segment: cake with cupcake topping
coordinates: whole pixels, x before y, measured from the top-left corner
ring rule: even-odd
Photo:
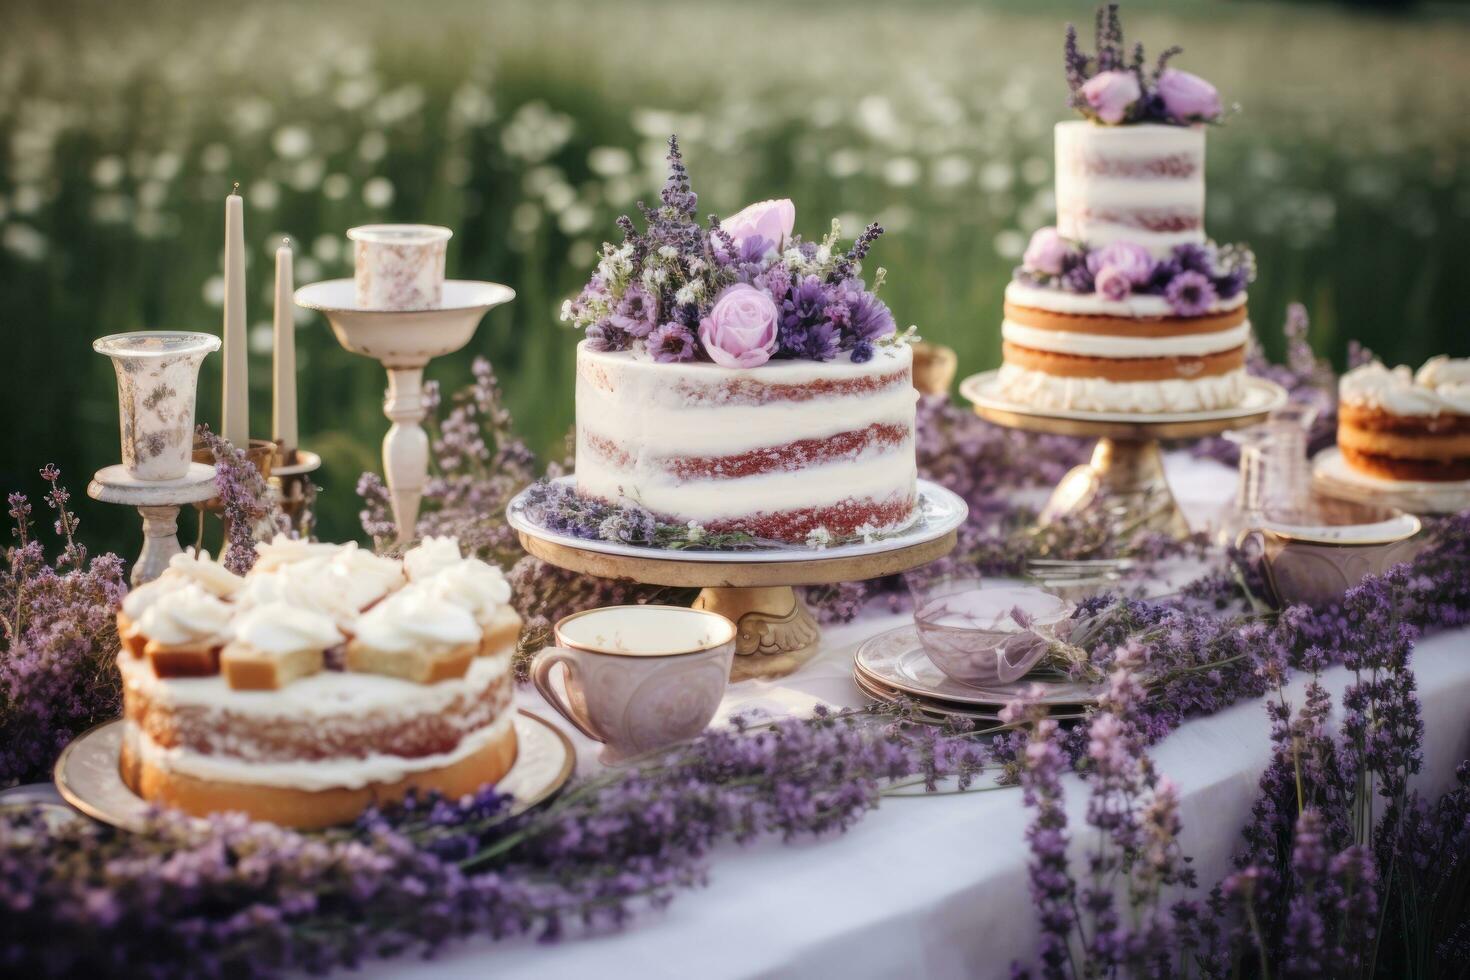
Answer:
[[[1194,412],[1235,406],[1246,392],[1245,355],[1250,334],[1245,289],[1254,276],[1254,259],[1247,248],[1215,245],[1204,229],[1206,127],[1223,116],[1218,94],[1204,79],[1170,66],[1173,48],[1153,66],[1125,47],[1115,4],[1099,12],[1096,54],[1079,52],[1074,28],[1068,27],[1065,59],[1072,104],[1085,118],[1057,123],[1054,132],[1057,225],[1036,231],[1005,294],[1000,391],[1012,401],[1037,409],[1124,413]]]
[[[1416,373],[1404,364],[1391,369],[1376,361],[1351,369],[1339,380],[1338,446],[1347,465],[1360,473],[1391,480],[1443,482],[1470,480],[1470,360],[1436,356],[1425,363]]]
[[[914,521],[917,502],[911,333],[898,335],[892,313],[878,295],[885,273],[863,278],[863,262],[882,229],[872,224],[847,248],[839,246],[837,225],[818,241],[795,234],[796,209],[790,200],[764,201],[703,226],[676,140],[670,139],[670,174],[659,209],[647,211],[644,232],[623,218],[624,242],[605,245],[596,273],[562,316],[586,332],[577,352],[575,492],[588,500],[643,509],[659,521],[714,535],[745,535],[779,542],[833,542],[894,532]]]
[[[516,759],[510,663],[521,621],[509,604],[510,588],[498,568],[465,556],[451,538],[430,538],[397,561],[355,547],[278,540],[257,546],[257,562],[248,575],[236,577],[203,556],[177,555],[163,576],[128,595],[119,614],[125,725],[120,770],[125,782],[145,799],[198,815],[233,810],[293,827],[323,827],[352,820],[367,807],[419,790],[459,796],[501,779]]]

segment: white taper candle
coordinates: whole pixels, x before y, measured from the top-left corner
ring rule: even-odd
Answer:
[[[274,314],[273,397],[272,438],[280,444],[283,461],[289,462],[299,443],[298,431],[293,284],[293,253],[288,238],[276,250]]]
[[[226,203],[223,341],[223,369],[221,435],[238,449],[247,449],[249,444],[249,427],[246,300],[245,253],[243,218],[243,203],[237,182]]]

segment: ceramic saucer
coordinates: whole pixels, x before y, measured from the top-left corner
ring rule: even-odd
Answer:
[[[909,624],[872,637],[860,646],[855,655],[855,668],[881,684],[913,696],[958,705],[999,709],[1033,684],[1042,687],[1039,703],[1056,706],[1083,706],[1096,703],[1098,690],[1091,685],[1077,682],[1041,680],[1029,675],[1011,684],[971,686],[952,680],[934,665],[922,648],[916,626]]]
[[[137,828],[147,816],[151,806],[124,783],[118,770],[124,723],[120,719],[88,730],[68,745],[55,766],[55,784],[61,796],[76,809],[100,822],[126,829]],[[559,727],[535,714],[520,709],[514,720],[518,743],[516,760],[508,773],[497,784],[497,788],[513,797],[516,812],[541,804],[557,793],[571,777],[575,764],[575,748]]]

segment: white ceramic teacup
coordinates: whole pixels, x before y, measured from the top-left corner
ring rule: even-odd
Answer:
[[[532,664],[532,681],[545,700],[587,737],[605,744],[601,759],[610,765],[634,755],[670,746],[694,738],[706,728],[723,698],[734,657],[736,629],[729,619],[712,612],[672,606],[632,605],[589,610],[563,618],[553,630],[557,645],[543,649]],[[565,666],[565,699],[551,683],[551,670],[558,664]]]
[[[447,243],[453,233],[450,229],[438,226],[405,224],[361,225],[348,230],[347,236],[354,244],[354,275],[357,307],[361,309],[402,311],[431,309],[441,305],[445,272]]]

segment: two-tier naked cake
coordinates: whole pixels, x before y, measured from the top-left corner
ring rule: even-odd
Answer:
[[[118,615],[125,722],[120,774],[142,798],[199,815],[228,810],[295,827],[320,827],[350,821],[370,805],[391,801],[414,789],[459,796],[501,779],[516,759],[510,662],[520,626],[504,576],[495,567],[462,556],[453,539],[429,539],[399,562],[348,547],[280,540],[260,547],[256,566],[242,579],[213,562],[180,554],[160,578],[128,594]]]
[[[1214,89],[1198,77],[1161,63],[1147,70],[1125,53],[1115,7],[1100,17],[1097,55],[1083,56],[1069,27],[1066,64],[1075,106],[1086,118],[1056,124],[1055,138],[1057,226],[1036,232],[1005,295],[1000,390],[1013,401],[1043,409],[1136,413],[1210,410],[1237,405],[1245,392],[1244,360],[1249,333],[1245,288],[1255,272],[1252,257],[1244,248],[1215,246],[1205,235],[1205,124],[1219,120],[1222,111]]]
[[[1363,474],[1391,480],[1447,482],[1470,480],[1470,360],[1436,356],[1413,373],[1406,365],[1391,369],[1376,361],[1352,369],[1339,380],[1338,446],[1347,465]]]
[[[643,233],[624,220],[625,241],[605,246],[596,274],[563,315],[587,333],[578,349],[576,399],[576,490],[580,496],[604,503],[635,506],[669,524],[785,542],[818,542],[890,532],[912,522],[917,503],[911,351],[877,293],[885,276],[880,268],[871,285],[861,278],[861,262],[882,229],[872,224],[846,251],[837,246],[837,230],[817,243],[794,235],[795,207],[788,201],[763,201],[707,228],[700,225],[677,142],[671,140],[669,182]]]

